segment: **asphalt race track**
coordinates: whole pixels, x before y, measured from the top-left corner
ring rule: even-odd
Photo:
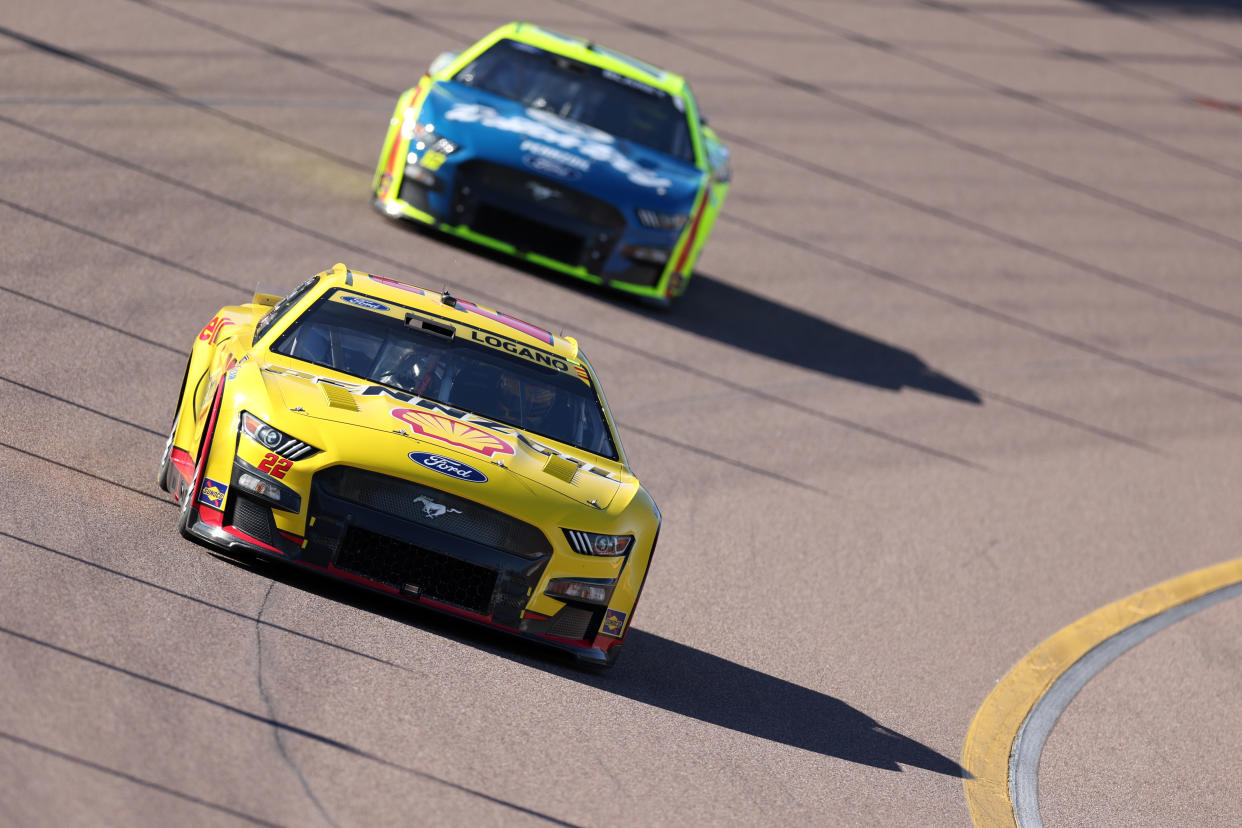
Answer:
[[[1153,613],[1146,590],[1242,555],[1242,12],[1228,0],[668,0],[415,3],[396,0],[5,0],[0,25],[0,825],[992,825],[971,791],[1004,792],[1009,740],[989,735],[1007,673],[1027,706],[1045,695],[1029,678],[1053,662],[1026,654],[1084,618],[1111,638]],[[454,293],[579,337],[602,377],[633,463],[665,515],[659,549],[623,658],[612,672],[585,672],[544,650],[274,567],[230,562],[182,539],[154,478],[189,344],[219,306],[247,300],[259,283],[284,291],[335,263]],[[734,156],[735,188],[687,296],[664,312],[389,222],[369,209],[369,180],[394,100],[440,51],[463,46],[511,18],[583,35],[686,75]],[[1237,825],[1242,771],[1242,602],[1233,591],[1143,638],[1094,671],[1051,717],[1047,739],[1028,766],[1044,825]],[[971,758],[970,743],[1000,760],[999,780]],[[1198,592],[1242,581],[1226,572]]]

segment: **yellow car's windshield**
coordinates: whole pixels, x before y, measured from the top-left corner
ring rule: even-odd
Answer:
[[[554,354],[467,326],[439,325],[416,313],[393,313],[402,307],[332,290],[283,331],[271,348],[274,352],[334,370],[540,435],[613,460],[618,456],[598,398],[584,372]]]

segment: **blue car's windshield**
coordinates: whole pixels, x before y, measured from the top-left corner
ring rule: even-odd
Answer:
[[[498,42],[458,72],[454,77],[456,81],[589,126],[617,137],[692,163],[694,154],[689,126],[681,99],[655,88],[609,71],[577,62],[526,44],[505,39]]]

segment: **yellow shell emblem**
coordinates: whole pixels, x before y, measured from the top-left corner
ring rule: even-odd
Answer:
[[[491,433],[462,421],[443,415],[419,409],[402,408],[391,411],[392,415],[406,423],[419,435],[459,448],[475,452],[489,458],[497,454],[513,455],[514,449],[510,444]]]

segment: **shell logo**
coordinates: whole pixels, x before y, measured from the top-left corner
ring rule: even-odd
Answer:
[[[403,408],[391,410],[392,416],[408,424],[419,435],[456,447],[475,452],[489,458],[497,454],[511,455],[515,452],[512,446],[493,434],[457,419],[420,409]]]

